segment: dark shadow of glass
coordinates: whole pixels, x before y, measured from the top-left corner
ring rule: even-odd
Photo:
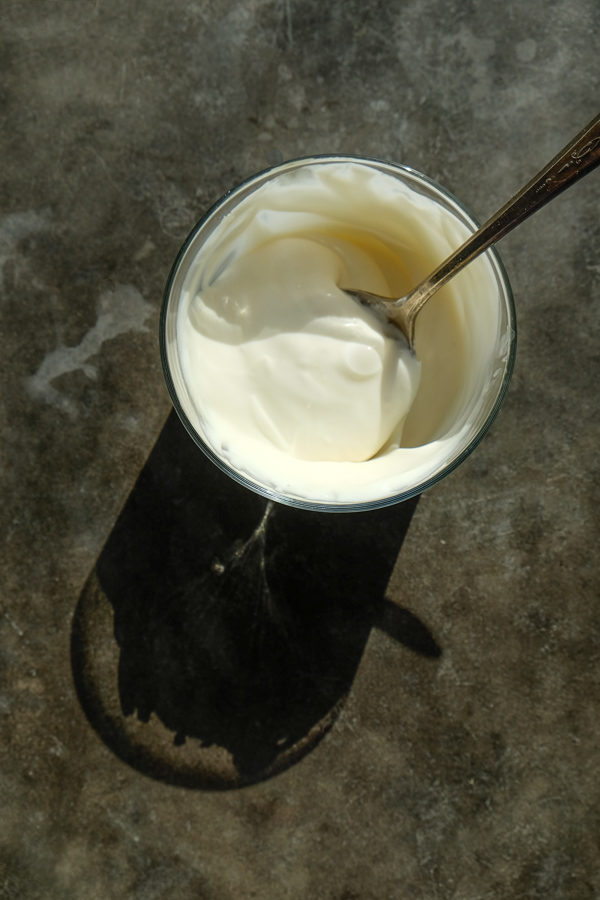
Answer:
[[[195,447],[172,412],[106,544],[79,601],[72,632],[73,675],[82,707],[98,734],[118,756],[145,774],[173,784],[210,790],[237,787],[268,778],[297,761],[320,741],[337,717],[350,688],[373,625],[414,651],[436,659],[441,651],[430,632],[413,614],[384,599],[384,593],[419,498],[381,510],[352,514],[314,513],[269,503],[226,477]]]

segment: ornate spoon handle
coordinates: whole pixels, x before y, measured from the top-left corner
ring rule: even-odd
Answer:
[[[589,124],[547,165],[474,234],[408,295],[392,303],[389,313],[398,323],[407,337],[410,346],[414,349],[414,321],[419,311],[433,293],[471,261],[557,195],[600,164],[600,114]]]

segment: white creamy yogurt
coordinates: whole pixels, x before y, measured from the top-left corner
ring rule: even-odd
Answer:
[[[346,286],[391,296],[403,296],[469,235],[466,225],[442,205],[390,174],[358,161],[322,162],[283,172],[247,195],[216,227],[189,265],[182,287],[176,326],[177,350],[187,393],[186,414],[203,439],[229,467],[264,488],[302,501],[345,504],[374,501],[413,489],[447,466],[473,436],[485,395],[501,375],[502,342],[499,286],[488,259],[476,260],[432,299],[417,319],[415,360],[396,330],[353,301],[340,288]]]
[[[373,457],[392,436],[397,443],[419,385],[420,365],[395,330],[381,323],[336,286],[347,275],[337,246],[329,246],[318,232],[309,231],[304,236],[278,238],[262,243],[233,261],[215,281],[191,297],[186,318],[181,321],[182,340],[188,348],[186,376],[193,395],[205,394],[204,384],[212,385],[211,417],[223,438],[232,446],[243,445],[247,439],[265,443],[296,459],[310,461],[361,462]],[[381,275],[360,248],[347,248],[364,269],[381,281]]]

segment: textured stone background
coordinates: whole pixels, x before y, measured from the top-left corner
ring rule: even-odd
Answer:
[[[212,793],[173,787],[141,774],[115,757],[87,722],[73,687],[70,658],[71,623],[79,595],[170,409],[158,358],[157,323],[162,287],[181,240],[204,209],[237,181],[263,167],[275,147],[287,158],[321,152],[364,154],[410,164],[444,183],[483,220],[598,112],[600,7],[595,0],[355,0],[171,0],[3,0],[0,4],[0,478],[2,555],[0,598],[0,898],[18,900],[315,898],[319,900],[520,900],[591,900],[600,896],[600,653],[599,578],[600,174],[594,173],[503,241],[501,252],[513,284],[520,325],[517,368],[505,408],[484,443],[463,467],[420,500],[386,594],[425,624],[442,650],[440,658],[420,656],[379,631],[372,631],[346,707],[327,739],[300,762],[271,780],[238,791]]]

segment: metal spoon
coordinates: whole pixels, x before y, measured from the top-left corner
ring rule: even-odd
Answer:
[[[346,293],[362,303],[382,313],[401,330],[414,354],[414,334],[416,317],[425,304],[435,292],[465,266],[545,204],[600,164],[600,114],[571,141],[557,156],[462,245],[409,294],[398,299],[384,297],[364,291],[347,289]]]

